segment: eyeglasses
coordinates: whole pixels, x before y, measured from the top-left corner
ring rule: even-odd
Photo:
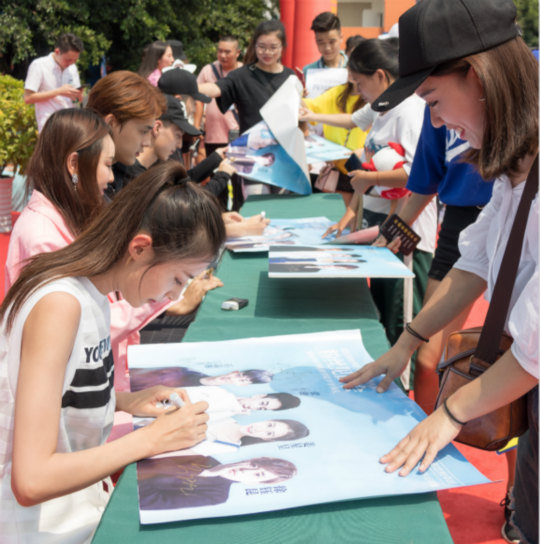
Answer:
[[[272,53],[274,53],[282,49],[282,45],[271,45],[267,46],[263,44],[256,44],[255,47],[258,51],[264,52],[268,51]]]

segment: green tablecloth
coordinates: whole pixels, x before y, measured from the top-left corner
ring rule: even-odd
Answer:
[[[374,499],[368,499],[312,506],[254,515],[147,526],[139,526],[135,465],[129,465],[120,478],[94,539],[95,544],[115,542],[146,543],[177,541],[187,544],[238,544],[281,543],[292,544],[311,543],[441,543],[452,543],[435,493]],[[224,282],[225,287],[209,292],[197,315],[196,321],[189,328],[184,341],[202,341],[345,329],[360,328],[366,348],[375,357],[388,348],[386,337],[377,317],[365,280],[285,279],[269,279],[267,275],[267,254],[232,254],[225,252],[216,273]],[[268,217],[283,218],[325,216],[337,220],[344,210],[341,196],[319,194],[306,197],[291,196],[251,197],[241,211],[246,216],[265,210]],[[239,311],[224,312],[220,308],[221,302],[232,296],[249,298],[249,306]]]

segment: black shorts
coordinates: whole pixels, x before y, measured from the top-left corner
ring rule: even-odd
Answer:
[[[458,247],[459,235],[464,228],[476,221],[481,209],[476,206],[453,206],[447,205],[440,230],[434,257],[428,275],[430,278],[441,281],[453,266],[460,256]]]

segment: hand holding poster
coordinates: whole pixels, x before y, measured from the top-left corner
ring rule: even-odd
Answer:
[[[298,114],[300,105],[299,82],[295,76],[290,76],[266,103],[260,111],[263,120],[249,129],[230,144],[226,155],[241,176],[249,180],[261,182],[280,187],[304,195],[311,194],[311,185],[307,163],[346,158],[350,155],[350,150],[316,135],[310,134],[305,138],[298,126]]]

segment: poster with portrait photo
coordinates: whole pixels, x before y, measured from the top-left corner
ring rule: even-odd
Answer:
[[[169,453],[137,463],[140,516],[141,523],[146,524],[249,514],[335,501],[426,492],[489,482],[451,444],[443,449],[425,474],[414,471],[406,478],[387,473],[378,460],[426,415],[395,384],[384,394],[376,393],[377,379],[351,390],[344,390],[339,379],[372,360],[364,347],[359,330],[210,342],[129,346],[128,354],[132,389],[137,390],[158,383],[184,388],[193,401],[204,397],[209,403],[210,422],[207,439],[193,448]]]
[[[304,138],[306,149],[306,159],[308,164],[311,164],[322,161],[331,161],[344,159],[348,159],[351,155],[351,150],[344,146],[335,143],[317,134],[311,133]]]
[[[326,231],[334,222],[325,217],[313,217],[309,218],[287,219],[272,219],[270,223],[265,229],[262,235],[256,236],[245,236],[226,239],[225,247],[233,252],[268,252],[270,246],[296,246],[315,245],[321,243],[323,235]],[[335,238],[332,234],[328,239]]]
[[[285,247],[281,245],[270,246],[269,253],[269,278],[337,278],[341,277],[356,278],[413,278],[414,274],[402,261],[387,248],[370,246],[321,244],[310,246],[296,246]]]

